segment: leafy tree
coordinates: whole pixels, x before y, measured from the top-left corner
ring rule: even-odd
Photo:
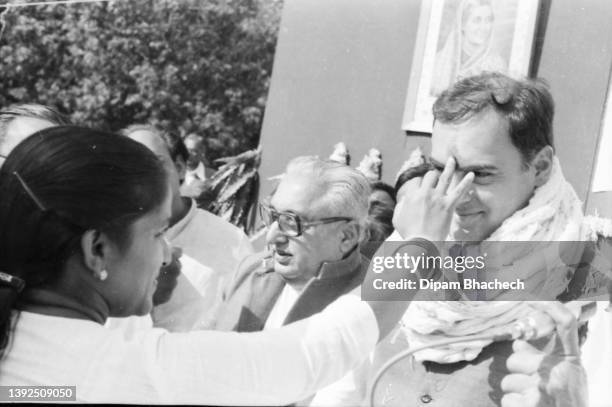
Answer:
[[[278,0],[131,0],[82,4],[12,7],[2,15],[6,26],[0,42],[0,70],[4,79],[0,82],[0,107],[13,103],[34,102],[54,106],[80,124],[113,131],[134,123],[151,122],[182,134],[195,133],[203,136],[207,143],[209,160],[240,153],[257,146],[270,77],[282,3]]]

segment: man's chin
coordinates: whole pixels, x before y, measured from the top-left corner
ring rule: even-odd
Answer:
[[[286,267],[279,267],[275,266],[274,272],[283,278],[287,282],[291,281],[295,281],[299,275],[296,271],[290,268]]]
[[[472,242],[479,242],[483,240],[482,234],[479,228],[462,228],[457,225],[453,225],[450,235],[453,241]]]
[[[281,261],[280,260],[275,258],[274,263],[274,271],[279,274],[284,276],[286,275],[290,275],[295,274],[291,265],[291,262],[283,261],[285,259],[280,259]]]

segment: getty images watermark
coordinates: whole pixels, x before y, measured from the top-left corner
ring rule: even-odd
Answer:
[[[612,261],[612,249],[607,242],[528,242],[435,242],[428,248],[406,242],[384,242],[371,259],[369,276],[362,286],[362,299],[367,300],[474,300],[483,301],[566,300],[607,298],[611,279]]]
[[[63,402],[76,401],[76,386],[0,386],[0,402],[26,402],[30,403],[37,402]]]

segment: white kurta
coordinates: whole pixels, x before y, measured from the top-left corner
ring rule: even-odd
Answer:
[[[194,200],[186,216],[168,230],[167,236],[173,246],[181,247],[184,254],[194,260],[190,262],[180,260],[183,264],[183,273],[179,278],[171,299],[167,303],[154,308],[152,315],[155,326],[164,328],[174,332],[184,332],[196,329],[207,329],[213,325],[219,305],[222,301],[222,290],[225,283],[232,276],[238,265],[244,258],[254,252],[251,244],[244,232],[234,225],[207,211],[197,208]]]
[[[308,396],[337,379],[361,361],[375,346],[378,336],[377,322],[370,307],[355,296],[344,296],[317,315],[282,328],[253,333],[202,331],[183,333],[170,333],[162,329],[143,330],[128,338],[119,330],[111,330],[91,321],[47,316],[21,311],[12,336],[12,342],[0,364],[0,385],[76,385],[77,400],[85,402],[209,404],[224,405],[283,405]]]

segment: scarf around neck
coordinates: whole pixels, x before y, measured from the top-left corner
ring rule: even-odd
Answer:
[[[537,188],[526,206],[507,218],[493,234],[480,245],[485,248],[493,242],[538,242],[511,245],[512,250],[505,250],[496,257],[496,267],[485,269],[487,281],[501,275],[510,275],[530,282],[526,287],[537,287],[547,293],[559,295],[567,288],[572,276],[571,271],[558,256],[542,256],[543,245],[557,245],[551,252],[558,253],[558,242],[591,240],[595,234],[583,229],[584,217],[581,203],[572,187],[563,176],[559,162],[555,156],[549,181]],[[426,345],[442,339],[464,336],[507,332],[513,323],[529,315],[532,309],[525,301],[504,301],[508,292],[491,292],[488,298],[496,301],[416,301],[411,303],[400,324],[396,334],[404,334],[411,347]],[[414,354],[417,361],[432,361],[440,363],[450,363],[473,360],[492,340],[459,343],[445,347],[429,348]],[[581,252],[575,252],[574,256],[580,256]],[[533,293],[534,299],[538,293]]]

